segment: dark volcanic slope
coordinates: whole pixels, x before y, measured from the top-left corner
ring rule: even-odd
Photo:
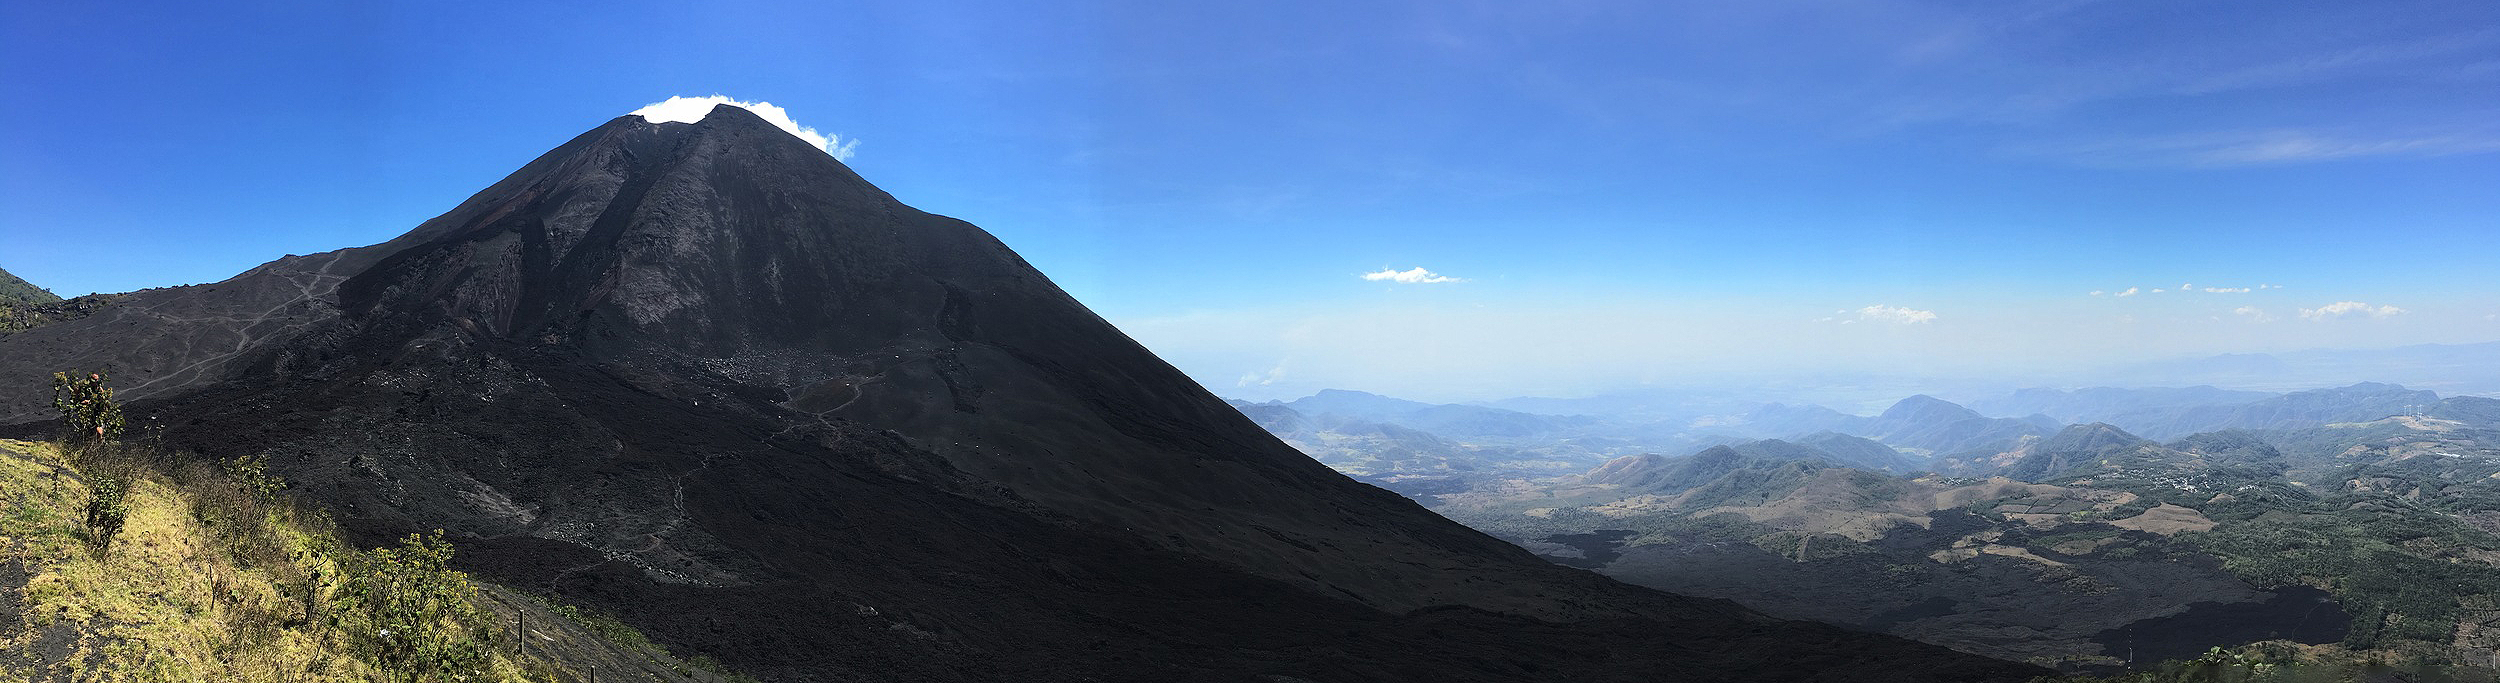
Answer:
[[[280,261],[219,285],[144,293],[106,314],[0,340],[1,380],[20,388],[56,367],[112,367],[175,442],[218,456],[261,452],[362,534],[447,527],[484,576],[597,603],[671,641],[779,680],[1179,680],[1282,675],[1318,680],[1849,680],[2019,678],[2032,670],[1882,637],[1765,619],[1725,604],[1645,591],[1547,563],[1319,465],[1284,445],[1075,302],[982,230],[904,206],[822,153],[732,106],[693,124],[655,124],[625,116],[572,140],[450,212],[385,245]]]
[[[75,369],[111,373],[124,401],[181,393],[231,374],[233,361],[337,317],[333,288],[345,277],[365,265],[376,246],[308,256],[288,256],[215,284],[144,290],[108,304],[88,316],[8,335],[0,360],[0,425],[50,417],[48,378],[52,372]]]

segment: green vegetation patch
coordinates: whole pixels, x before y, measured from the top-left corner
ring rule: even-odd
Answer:
[[[2068,676],[2035,678],[2030,683],[2374,683],[2385,682],[2492,683],[2497,679],[2491,670],[2419,664],[2394,664],[2382,653],[2358,653],[2329,648],[2319,651],[2283,641],[2271,641],[2228,650],[2216,647],[2196,659],[2164,662],[2144,670],[2108,676]]]
[[[2209,532],[2182,534],[2181,538],[2222,559],[2227,569],[2259,586],[2311,585],[2331,591],[2354,618],[2347,646],[2366,649],[2397,639],[2443,644],[2451,640],[2463,601],[2500,599],[2500,570],[2465,557],[2474,551],[2500,550],[2500,539],[2441,514],[2393,505],[2356,503],[2352,508],[2299,515],[2281,515],[2222,525]]]
[[[57,444],[0,440],[0,568],[0,581],[23,577],[22,585],[0,585],[0,596],[23,623],[0,625],[0,680],[289,683],[301,681],[355,681],[384,683],[582,680],[580,673],[525,651],[468,576],[449,567],[454,550],[439,530],[375,550],[348,545],[327,516],[297,506],[260,457],[217,462],[180,458],[154,448],[119,442],[120,413],[103,376],[66,373],[56,378],[56,404],[64,414],[65,438]],[[743,680],[718,671],[700,676],[637,632],[611,619],[576,617],[608,652],[643,653],[662,670],[698,680]]]
[[[0,335],[22,331],[90,316],[119,301],[121,295],[105,294],[91,294],[71,299],[46,302],[28,302],[0,297]]]
[[[0,303],[45,304],[58,302],[62,299],[49,290],[28,282],[0,268]]]

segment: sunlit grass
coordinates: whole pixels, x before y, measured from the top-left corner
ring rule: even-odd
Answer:
[[[25,628],[0,640],[0,649],[30,647],[42,633],[66,631],[75,635],[67,656],[48,658],[56,668],[46,673],[80,681],[211,681],[264,682],[401,680],[358,657],[339,631],[357,624],[355,616],[318,613],[335,607],[343,553],[351,553],[319,519],[306,519],[288,505],[201,506],[198,495],[217,495],[221,480],[205,480],[186,490],[158,472],[136,477],[123,531],[107,545],[96,544],[79,516],[89,491],[83,479],[52,444],[0,440],[0,474],[0,562],[16,562],[30,575],[22,593]],[[550,680],[548,664],[499,651],[491,653],[479,681]],[[260,519],[219,519],[256,513]]]

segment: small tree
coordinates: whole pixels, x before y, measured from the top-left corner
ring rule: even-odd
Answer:
[[[120,437],[124,428],[124,417],[105,376],[100,373],[89,373],[82,377],[56,372],[52,382],[54,407],[62,416],[65,433],[62,442],[66,452],[79,467],[89,484],[90,498],[85,510],[85,522],[90,532],[90,541],[100,550],[107,548],[123,527],[129,508],[127,499],[136,478],[128,463],[119,459],[101,457]]]
[[[114,399],[114,390],[107,386],[108,379],[100,373],[89,373],[82,377],[74,377],[72,373],[56,372],[52,382],[54,408],[62,415],[65,433],[65,445],[77,448],[118,440],[124,431],[125,421],[121,408]]]

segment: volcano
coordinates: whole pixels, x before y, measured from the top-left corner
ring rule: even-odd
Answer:
[[[91,316],[0,339],[0,422],[39,432],[45,377],[66,368],[111,372],[135,416],[176,446],[211,458],[259,454],[353,533],[372,542],[420,529],[446,528],[477,576],[608,610],[667,644],[773,681],[930,680],[2015,680],[2047,672],[1897,639],[1763,617],[1728,603],[1650,591],[1550,563],[1320,465],[1279,441],[1092,313],[978,227],[904,206],[820,150],[729,104],[691,124],[620,117],[568,141],[448,212],[384,244],[277,260],[217,284],[140,291]]]

